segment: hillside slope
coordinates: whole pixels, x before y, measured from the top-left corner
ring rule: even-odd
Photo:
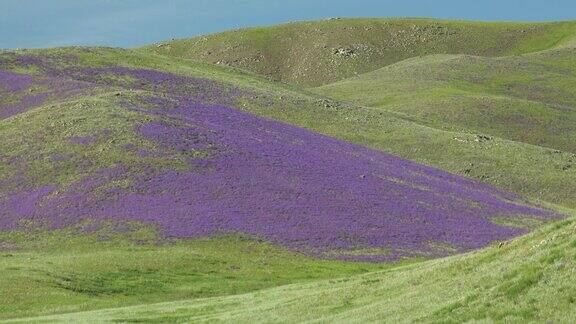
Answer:
[[[341,279],[285,286],[242,295],[147,305],[44,317],[23,319],[22,322],[65,321],[69,322],[86,321],[130,322],[137,321],[213,322],[220,321],[243,323],[286,321],[291,322],[315,321],[328,322],[340,321],[349,322],[393,322],[406,321],[447,322],[492,321],[512,323],[539,322],[571,322],[576,316],[576,287],[573,278],[576,272],[576,224],[573,218],[543,228],[525,237],[475,253],[420,263],[399,268]]]
[[[468,130],[456,131],[446,131],[415,123],[405,116],[389,111],[346,105],[248,75],[232,69],[134,51],[116,49],[67,48],[24,52],[25,56],[41,57],[32,61],[47,61],[63,67],[71,64],[69,59],[74,58],[74,65],[101,67],[122,65],[127,67],[161,70],[188,76],[207,78],[231,86],[243,88],[254,94],[243,98],[235,107],[250,112],[310,129],[323,134],[398,155],[402,157],[495,185],[537,199],[542,199],[561,204],[573,205],[576,188],[570,179],[576,178],[573,166],[574,156],[543,148],[498,139],[482,140]],[[63,96],[48,96],[47,92],[54,91],[54,87],[39,84],[27,90],[17,90],[2,98],[9,102],[1,110],[12,111],[10,107],[18,104],[20,112],[43,103],[48,103]],[[8,64],[13,54],[7,53],[0,57],[13,72],[39,74],[32,64],[28,69]],[[81,86],[81,82],[73,82],[68,85]],[[47,96],[38,101],[37,96]]]
[[[12,116],[3,122],[1,151],[8,167],[0,194],[0,230],[15,230],[24,224],[53,228],[72,226],[83,221],[137,221],[153,224],[166,237],[187,238],[239,232],[306,253],[356,259],[393,260],[408,256],[436,256],[483,247],[495,240],[505,240],[524,231],[499,225],[497,221],[510,223],[523,216],[544,220],[557,217],[554,213],[524,206],[520,197],[397,157],[239,111],[230,107],[253,93],[205,79],[180,76],[159,71],[116,66],[100,67],[78,66],[68,57],[65,67],[41,57],[15,56],[9,63],[18,68],[36,68],[46,75],[41,78],[85,85],[84,97],[51,106],[45,106]],[[348,250],[382,249],[378,254]],[[6,71],[16,79],[30,76]],[[30,134],[26,138],[19,133],[24,128]]]
[[[67,48],[0,53],[0,205],[0,227],[0,268],[8,274],[0,278],[0,290],[11,292],[0,296],[0,318],[41,315],[185,299],[237,294],[297,282],[343,277],[387,267],[343,260],[415,261],[467,251],[526,232],[561,215],[526,204],[554,202],[568,206],[576,204],[575,154],[493,136],[489,140],[470,130],[447,130],[419,123],[415,117],[390,110],[343,103],[231,68],[155,54],[148,51],[101,48]],[[312,259],[311,255],[335,260]]]
[[[113,308],[94,312],[22,320],[27,321],[193,321],[316,320],[444,320],[565,320],[574,315],[574,214],[549,202],[576,208],[576,155],[570,148],[572,99],[573,49],[569,41],[572,23],[522,25],[445,22],[445,27],[463,31],[445,36],[458,38],[439,49],[463,50],[469,36],[482,55],[529,54],[503,58],[456,55],[427,56],[389,65],[390,75],[375,72],[374,98],[378,98],[378,82],[385,79],[396,108],[342,95],[343,102],[291,85],[273,82],[250,71],[160,54],[169,45],[132,50],[103,48],[69,48],[0,52],[0,243],[0,318],[6,319]],[[424,106],[411,106],[408,100],[413,93],[433,103],[436,95],[444,100],[483,97],[506,100],[524,116],[542,123],[526,130],[503,132],[506,116],[477,114],[468,120],[466,108],[447,107],[449,114],[460,111],[463,119],[418,115]],[[427,20],[331,20],[318,24],[358,33],[365,22],[399,33],[412,25],[418,37],[440,22]],[[442,259],[426,260],[489,246],[483,251]],[[424,53],[431,48],[416,42],[405,43]],[[556,134],[546,133],[551,122],[563,126]],[[389,57],[397,59],[412,55],[408,48]],[[510,243],[501,242],[538,228],[535,232]],[[276,27],[312,28],[315,22]],[[573,216],[569,220],[543,225],[563,217],[562,212]],[[354,71],[335,69],[338,79]],[[388,271],[359,276],[355,275],[382,269]],[[378,62],[361,65],[376,70]],[[335,54],[358,57],[346,50]],[[388,261],[384,265],[357,261]],[[503,43],[503,49],[483,34]],[[523,108],[530,102],[531,116]]]
[[[290,23],[271,27],[251,28],[168,42],[148,47],[147,49],[167,56],[192,59],[242,68],[275,80],[307,87],[323,85],[380,68],[413,57],[432,54],[463,54],[492,57],[533,52],[552,48],[566,42],[576,36],[575,22],[535,24],[466,22],[425,19],[334,19],[323,21]]]
[[[324,95],[362,105],[398,112],[422,124],[453,131],[470,131],[576,153],[576,50],[573,46],[530,54],[501,58],[491,58],[462,55],[438,55],[414,58],[359,76],[321,87],[316,90]]]

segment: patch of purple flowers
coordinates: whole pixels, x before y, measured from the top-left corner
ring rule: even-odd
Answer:
[[[72,143],[82,145],[89,145],[94,143],[99,139],[95,136],[93,135],[89,135],[87,136],[73,136],[68,138],[68,140]]]
[[[41,76],[34,76],[6,71],[0,69],[0,119],[5,119],[39,106],[43,104],[49,99],[56,100],[65,99],[80,93],[91,87],[91,84],[77,81],[66,78],[49,77]],[[3,103],[3,100],[10,99],[10,103]],[[33,86],[37,86],[37,89],[32,89]]]
[[[492,216],[527,215],[540,218],[556,217],[553,213],[520,204],[515,196],[492,187],[407,161],[394,156],[313,133],[307,130],[261,118],[223,106],[202,104],[184,99],[178,107],[162,111],[165,116],[182,121],[184,126],[177,127],[155,122],[137,127],[141,134],[161,146],[181,151],[194,151],[203,144],[215,146],[214,156],[197,161],[191,158],[191,164],[203,166],[188,171],[146,172],[136,176],[132,190],[115,190],[104,195],[95,193],[102,184],[126,176],[122,168],[117,168],[75,184],[68,190],[57,195],[40,198],[37,190],[30,192],[30,196],[17,198],[37,202],[34,209],[17,210],[9,205],[2,205],[3,228],[15,228],[21,219],[45,220],[57,227],[73,224],[84,219],[153,222],[169,237],[186,238],[238,232],[253,235],[299,251],[320,255],[342,250],[364,248],[385,248],[391,250],[386,256],[340,256],[344,258],[376,260],[393,260],[410,255],[438,256],[448,253],[433,248],[433,243],[446,244],[460,252],[483,247],[495,240],[505,240],[525,231],[501,226],[489,221]]]
[[[222,104],[232,104],[234,98],[240,96],[243,92],[237,87],[223,85],[211,80],[185,76],[180,76],[160,71],[145,69],[138,69],[116,66],[111,67],[89,68],[70,68],[59,72],[58,75],[65,75],[81,81],[107,86],[114,86],[140,90],[146,90],[158,93],[167,93],[171,95],[181,95],[189,98],[194,97],[196,101],[207,102],[214,102]],[[153,97],[148,97],[143,100],[153,104],[160,101],[170,104],[166,101]]]
[[[11,117],[35,107],[42,105],[48,97],[49,93],[40,93],[38,94],[26,95],[21,98],[18,103],[0,106],[0,120]]]
[[[137,132],[160,148],[156,154],[173,150],[188,159],[190,169],[161,171],[147,165],[138,173],[130,172],[125,165],[105,169],[66,188],[48,187],[24,189],[0,200],[0,229],[16,229],[25,219],[57,228],[88,220],[138,221],[155,224],[166,237],[189,238],[234,233],[248,234],[303,252],[325,257],[339,257],[349,259],[386,261],[414,255],[437,256],[484,247],[493,241],[509,239],[526,231],[494,224],[490,218],[497,216],[501,218],[523,216],[545,219],[559,217],[555,213],[526,205],[515,195],[475,181],[469,180],[384,153],[314,133],[304,129],[255,116],[228,107],[241,92],[231,87],[223,87],[212,81],[178,76],[156,71],[111,67],[59,71],[78,80],[103,85],[156,91],[170,98],[144,98],[139,102],[125,104],[126,108],[152,115],[157,121],[135,126]],[[345,250],[387,250],[386,255],[346,255]],[[131,188],[106,188],[107,183],[126,178],[131,178]],[[73,140],[84,145],[93,139],[78,138]],[[128,151],[140,151],[135,147],[126,147]],[[211,153],[198,156],[199,151]],[[451,247],[444,250],[437,246]]]
[[[28,89],[32,85],[33,79],[31,76],[0,70],[0,89],[4,89],[10,92],[17,92],[22,91]]]

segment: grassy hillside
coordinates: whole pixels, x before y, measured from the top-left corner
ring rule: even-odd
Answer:
[[[290,320],[412,319],[417,320],[570,320],[574,298],[574,212],[555,206],[555,210],[572,215],[568,220],[542,225],[561,215],[526,206],[553,203],[576,209],[576,155],[574,149],[574,48],[570,40],[573,23],[529,24],[494,24],[416,20],[335,20],[238,31],[201,38],[134,50],[103,48],[70,48],[0,52],[0,227],[0,292],[0,319],[130,306],[99,311],[33,319],[39,321],[119,321]],[[192,49],[205,46],[234,56],[265,48],[267,64],[231,63],[251,71],[199,62]],[[272,81],[256,74],[285,73],[294,79],[280,79],[303,86],[319,85],[385,66],[389,67],[311,91]],[[493,242],[493,246],[483,251],[442,259],[421,261],[485,246]],[[276,42],[278,34],[289,33],[297,45],[285,49]],[[344,262],[350,259],[410,263],[406,266]],[[537,232],[498,247],[498,242],[537,228]],[[246,47],[222,47],[254,37],[258,40]],[[270,62],[288,67],[302,61],[292,72],[274,67]],[[299,70],[316,67],[318,73],[302,75]],[[320,43],[309,55],[303,47]],[[456,53],[412,57],[432,53]]]
[[[485,140],[468,131],[449,131],[422,125],[393,111],[346,105],[242,74],[230,69],[182,60],[173,60],[160,56],[147,56],[139,52],[110,49],[81,49],[64,49],[36,52],[57,62],[69,57],[76,57],[76,66],[92,66],[96,67],[119,65],[176,71],[183,75],[204,77],[249,90],[253,94],[241,97],[235,106],[240,109],[310,129],[334,137],[398,155],[402,157],[495,185],[502,188],[525,195],[537,200],[544,200],[573,206],[576,187],[570,179],[576,178],[576,173],[572,167],[575,162],[572,154],[498,138]],[[25,119],[8,119],[2,122],[5,130],[16,135]],[[56,124],[65,127],[66,123]]]
[[[334,19],[323,21],[290,23],[271,27],[252,28],[162,43],[146,48],[151,51],[172,57],[187,58],[242,68],[275,80],[303,86],[318,86],[374,70],[413,57],[432,54],[463,54],[493,57],[533,52],[551,48],[564,43],[576,36],[573,22],[537,24],[465,22],[423,19]]]
[[[23,319],[22,322],[68,321],[99,321],[120,322],[141,321],[164,322],[169,321],[180,322],[184,321],[203,322],[228,321],[245,323],[278,321],[287,322],[318,321],[343,321],[347,322],[386,321],[462,322],[475,321],[524,323],[528,321],[545,322],[571,322],[576,316],[576,287],[573,278],[576,271],[576,224],[573,218],[542,228],[525,237],[478,252],[415,264],[384,271],[334,280],[328,280],[311,283],[290,285],[247,294],[197,300],[182,301],[45,317]]]
[[[0,233],[0,267],[2,274],[0,278],[0,319],[46,314],[61,313],[155,302],[235,294],[296,282],[307,282],[319,279],[344,277],[385,268],[390,265],[312,259],[245,236],[234,235],[192,240],[167,241],[158,236],[152,228],[135,223],[127,224],[108,223],[97,231],[90,232],[90,223],[86,222],[70,228],[51,232],[28,230]]]
[[[576,153],[576,50],[570,47],[537,53],[501,58],[491,58],[461,55],[437,55],[414,58],[359,76],[321,87],[316,90],[328,96],[362,105],[398,112],[421,124],[452,131],[469,131]]]
[[[115,66],[97,67],[78,63],[79,57],[16,56],[7,59],[12,69],[34,68],[44,74],[34,76],[39,83],[45,79],[79,83],[86,87],[82,95],[8,117],[0,130],[5,140],[0,149],[3,153],[5,185],[0,190],[0,229],[16,229],[28,222],[43,228],[62,228],[87,219],[97,223],[104,220],[147,222],[157,226],[165,237],[188,238],[240,232],[302,252],[319,256],[393,261],[411,256],[436,257],[483,247],[495,240],[503,240],[525,232],[497,224],[496,218],[508,222],[524,216],[541,222],[557,217],[552,213],[526,206],[523,198],[431,168],[415,164],[391,155],[333,139],[302,129],[240,112],[230,107],[251,99],[255,93],[205,79],[179,76],[154,70]],[[14,73],[12,79],[32,77]],[[325,164],[342,171],[327,170]],[[29,136],[21,136],[24,128]]]

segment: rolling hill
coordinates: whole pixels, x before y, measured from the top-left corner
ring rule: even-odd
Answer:
[[[349,249],[387,249],[374,257],[394,260],[403,256],[444,254],[443,244],[453,252],[478,248],[521,232],[493,224],[492,217],[513,220],[518,214],[548,219],[554,214],[522,206],[518,197],[475,182],[466,180],[389,155],[241,112],[227,106],[253,93],[205,79],[180,76],[159,71],[116,66],[98,67],[75,66],[73,60],[64,57],[62,63],[39,56],[16,56],[7,63],[14,67],[34,69],[45,74],[38,78],[6,71],[17,83],[19,92],[27,92],[35,84],[71,83],[74,89],[85,88],[86,93],[69,95],[81,97],[52,107],[35,109],[8,118],[4,159],[11,168],[4,178],[1,225],[3,230],[14,230],[23,225],[56,228],[75,225],[83,221],[138,221],[153,224],[167,237],[186,238],[238,232],[255,236],[302,252],[346,254]],[[29,137],[14,136],[19,129],[27,129]],[[68,127],[70,119],[76,120],[74,128]],[[8,147],[17,148],[17,152],[9,152]],[[49,125],[42,124],[41,119],[50,121]],[[463,234],[467,242],[459,241]]]
[[[319,86],[371,71],[414,57],[433,54],[462,54],[491,57],[522,54],[544,50],[568,43],[575,38],[574,22],[547,23],[541,24],[466,22],[407,18],[403,19],[333,19],[317,22],[298,22],[269,27],[251,28],[161,43],[148,47],[153,52],[173,57],[193,59],[241,68],[267,77],[271,79],[305,87]]]
[[[461,22],[420,19],[334,19],[228,32],[131,49],[80,47],[0,52],[0,256],[1,319],[28,321],[229,321],[378,320],[479,321],[569,320],[576,296],[570,278],[574,271],[574,209],[576,205],[576,154],[574,124],[574,22],[537,24]]]
[[[356,77],[318,88],[319,92],[331,97],[361,105],[391,110],[402,114],[421,124],[453,131],[466,130],[573,153],[576,153],[576,69],[576,51],[572,46],[538,53],[498,58],[491,58],[462,55],[437,55],[414,58]]]

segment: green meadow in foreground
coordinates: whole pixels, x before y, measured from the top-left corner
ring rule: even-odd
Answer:
[[[96,232],[83,234],[90,224],[53,232],[33,231],[6,232],[1,234],[0,269],[2,273],[0,280],[0,319],[44,314],[61,313],[155,302],[237,294],[297,282],[308,282],[319,279],[343,277],[389,267],[391,265],[335,261],[315,259],[287,251],[264,242],[237,235],[182,241],[168,241],[158,238],[154,231],[133,222],[121,233],[115,231],[115,224],[108,224]],[[9,250],[10,246],[18,248]]]
[[[250,93],[238,99],[238,109],[382,151],[514,192],[566,215],[566,219],[547,224],[505,224],[537,228],[525,236],[478,251],[435,260],[407,259],[391,264],[368,263],[315,259],[240,234],[188,240],[165,239],[144,224],[109,224],[92,233],[89,223],[53,231],[38,230],[34,225],[20,231],[0,232],[0,320],[28,322],[203,322],[400,321],[455,322],[477,321],[518,322],[534,321],[572,322],[576,316],[576,161],[576,22],[521,24],[442,21],[423,19],[335,19],[318,22],[293,23],[267,28],[253,28],[158,44],[136,49],[68,48],[17,51],[16,55],[37,55],[41,57],[75,57],[71,66],[98,67],[114,65],[151,69],[212,80]],[[54,183],[67,185],[100,169],[122,164],[137,168],[144,162],[163,170],[184,168],[186,156],[174,151],[164,158],[126,154],[126,144],[152,149],[153,144],[136,135],[132,124],[149,122],[152,117],[122,108],[118,101],[151,94],[146,90],[137,91],[111,87],[64,99],[49,99],[39,107],[0,121],[0,157],[20,157],[38,185]],[[70,145],[66,138],[107,132],[109,139],[84,147]],[[0,178],[15,173],[12,165],[0,159]],[[71,156],[63,168],[51,162],[56,152]],[[10,105],[16,98],[0,97],[0,105]],[[34,69],[13,71],[35,75]]]
[[[524,237],[472,253],[402,266],[396,268],[338,279],[323,280],[311,283],[294,284],[245,294],[203,299],[196,299],[36,318],[23,318],[22,322],[78,321],[143,322],[211,322],[220,321],[248,323],[253,322],[296,322],[309,321],[332,322],[403,322],[407,321],[442,322],[494,321],[524,323],[528,321],[547,322],[572,322],[576,316],[576,283],[573,279],[576,274],[576,214],[572,212],[570,218],[541,228]]]

